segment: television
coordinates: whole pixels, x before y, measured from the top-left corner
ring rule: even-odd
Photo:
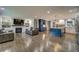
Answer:
[[[24,20],[22,19],[14,19],[14,25],[24,25]]]

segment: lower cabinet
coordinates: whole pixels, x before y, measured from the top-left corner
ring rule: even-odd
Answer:
[[[14,33],[7,33],[3,34],[0,34],[0,43],[2,43],[14,40]]]

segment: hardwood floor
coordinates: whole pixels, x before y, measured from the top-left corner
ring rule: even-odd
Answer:
[[[76,35],[66,34],[62,36],[64,37],[54,37],[49,34],[46,32],[44,33],[39,33],[39,35],[33,36],[28,35],[24,33],[19,33],[15,34],[15,38],[14,41],[12,41],[0,44],[0,51],[3,52],[77,52],[78,50],[77,46],[78,48],[78,46],[76,42],[77,38],[76,40]]]

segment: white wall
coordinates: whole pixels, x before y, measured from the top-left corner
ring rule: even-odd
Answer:
[[[22,33],[25,33],[26,29],[30,30],[30,27],[34,27],[34,20],[32,19],[24,19],[24,24],[25,26],[13,26],[12,28],[15,33],[15,29],[18,28],[22,28]],[[29,27],[26,27],[25,23],[27,23],[28,20],[29,22]]]
[[[34,19],[25,19],[24,26],[26,22],[27,23],[29,20],[29,27],[27,27],[30,31],[30,27],[34,27]]]
[[[46,19],[46,26],[47,30],[49,30],[49,26],[48,21],[50,21],[50,28],[53,28],[53,19]]]

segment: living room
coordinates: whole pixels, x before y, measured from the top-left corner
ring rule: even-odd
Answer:
[[[49,6],[45,7],[47,6],[41,6],[43,7],[39,6],[40,7],[32,6],[2,6],[4,7],[0,7],[0,51],[5,52],[43,52],[41,51],[46,52],[57,52],[62,51],[67,52],[65,51],[70,51],[75,52],[73,51],[78,51],[76,46],[79,42],[78,40],[74,40],[76,39],[75,37],[78,32],[79,31],[75,29],[78,29],[78,22],[77,24],[79,17],[78,18],[79,14],[74,10],[79,8],[77,7],[59,7]],[[62,44],[59,43],[63,42],[62,43]]]

